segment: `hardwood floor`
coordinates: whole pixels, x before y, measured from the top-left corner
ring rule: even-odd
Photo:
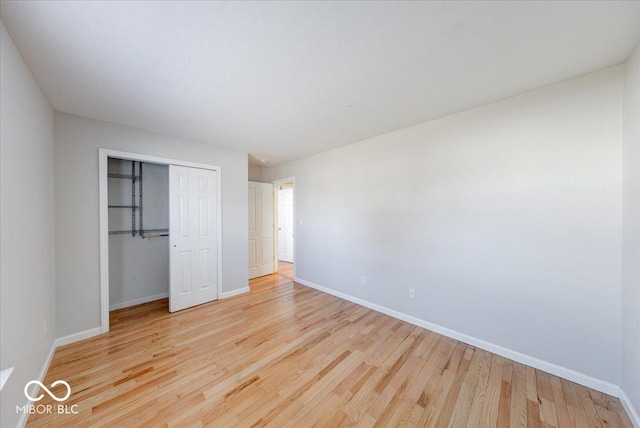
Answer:
[[[275,274],[251,280],[252,292],[169,315],[166,299],[112,312],[110,333],[57,349],[44,384],[60,379],[68,381],[73,390],[66,407],[77,405],[78,415],[31,415],[28,426],[107,426],[111,427],[200,426],[358,426],[509,427],[632,427],[618,399],[595,391],[301,285],[294,284],[285,270],[282,275]],[[46,395],[38,404],[57,404]]]
[[[278,269],[278,273],[279,275],[289,279],[294,280],[294,276],[293,263],[279,261]]]

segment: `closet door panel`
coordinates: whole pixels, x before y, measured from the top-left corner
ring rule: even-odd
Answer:
[[[169,165],[170,187],[170,252],[171,256],[170,303],[170,311],[173,312],[218,299],[218,256],[217,215],[218,198],[217,189],[217,171]]]

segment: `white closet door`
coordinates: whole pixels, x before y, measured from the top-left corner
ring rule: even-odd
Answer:
[[[279,260],[287,262],[293,262],[293,188],[280,188],[278,195],[278,256]]]
[[[249,182],[249,279],[269,274],[275,272],[274,265],[274,234],[273,185],[268,183]]]
[[[216,171],[169,165],[170,191],[170,246],[170,294],[169,311],[173,312],[218,299],[218,257],[217,214],[217,176]]]

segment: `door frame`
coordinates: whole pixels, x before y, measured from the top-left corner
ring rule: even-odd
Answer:
[[[99,169],[99,224],[100,258],[100,295],[101,317],[101,333],[109,332],[109,251],[108,218],[108,158],[112,157],[127,160],[138,161],[166,165],[174,165],[215,171],[217,175],[217,199],[216,208],[218,241],[217,245],[218,255],[217,259],[218,267],[218,299],[222,299],[222,182],[221,167],[217,166],[149,155],[99,148]]]
[[[275,271],[278,272],[278,264],[279,260],[278,255],[278,247],[279,243],[278,230],[278,185],[286,183],[293,183],[293,266],[293,273],[294,278],[297,278],[296,269],[297,271],[296,256],[296,251],[297,229],[296,206],[296,181],[295,176],[283,179],[275,180],[271,182],[274,187],[273,189],[274,195],[274,263]]]

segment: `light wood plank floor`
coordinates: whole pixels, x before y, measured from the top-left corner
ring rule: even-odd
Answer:
[[[66,405],[78,404],[78,415],[31,415],[29,426],[105,426],[124,427],[185,426],[359,426],[510,427],[632,427],[617,399],[573,383],[292,282],[291,271],[252,280],[250,293],[169,315],[166,300],[111,312],[111,333],[59,348],[46,376],[46,385],[60,378],[69,382],[73,392]],[[40,404],[55,404],[48,396]]]

